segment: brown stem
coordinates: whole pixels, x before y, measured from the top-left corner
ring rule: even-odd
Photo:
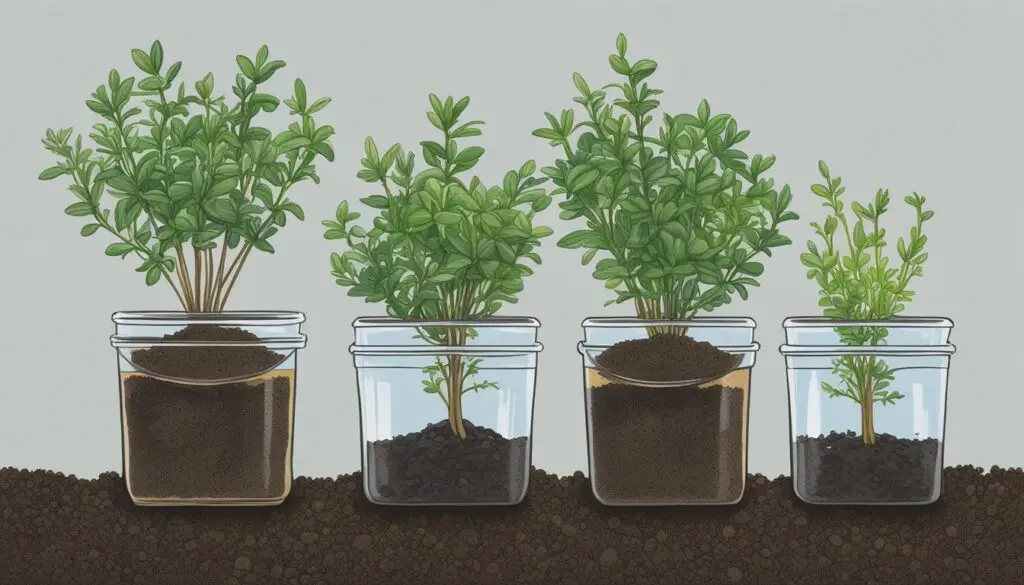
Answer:
[[[179,301],[184,311],[188,311],[187,303],[184,298],[178,287],[174,282],[169,272],[161,266],[161,272],[163,276],[171,287]]]
[[[212,303],[212,296],[214,281],[214,262],[212,249],[208,249],[204,250],[206,279],[204,293],[203,311],[210,312],[213,310]]]
[[[186,298],[187,305],[184,309],[188,312],[194,311],[195,305],[195,300],[192,294],[192,287],[183,251],[180,245],[175,247],[177,259],[177,269],[179,280]]]
[[[202,311],[202,251],[197,247],[193,247],[194,269],[195,274],[194,289],[195,307],[196,311]]]
[[[247,243],[240,254],[232,264],[232,268],[228,271],[230,278],[228,282],[223,295],[217,308],[217,312],[223,311],[225,305],[232,289],[253,246]]]
[[[211,310],[216,311],[218,307],[223,288],[225,273],[225,265],[228,247],[228,234],[225,233],[221,246],[219,263],[215,279],[213,299],[211,301]]]
[[[874,381],[869,374],[866,383],[865,390],[866,390],[861,402],[862,417],[862,437],[864,445],[871,445],[875,444],[874,417],[874,411],[873,407],[874,403],[873,395],[874,389]]]

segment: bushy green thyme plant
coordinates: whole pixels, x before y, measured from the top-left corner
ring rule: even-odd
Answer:
[[[408,321],[471,321],[493,315],[506,303],[516,303],[524,278],[534,272],[523,261],[542,262],[535,250],[541,239],[552,234],[551,228],[533,225],[534,215],[548,206],[552,200],[540,186],[546,179],[534,177],[535,163],[531,161],[505,174],[502,185],[488,187],[477,177],[465,177],[486,152],[479,146],[458,147],[457,140],[481,135],[479,120],[462,123],[458,120],[469,104],[469,97],[441,99],[431,93],[428,120],[441,134],[440,141],[420,142],[425,169],[415,173],[415,155],[396,144],[381,155],[372,138],[367,138],[359,179],[379,185],[383,192],[361,199],[364,204],[379,211],[369,230],[351,223],[360,217],[345,200],[339,205],[334,221],[324,221],[326,239],[344,239],[349,250],[331,255],[332,274],[339,285],[350,288],[347,294],[386,304],[388,315]],[[479,372],[480,359],[447,354],[425,369],[424,391],[438,395],[446,405],[452,431],[461,438],[467,437],[462,416],[462,396],[468,392],[497,387],[493,382],[469,383]],[[418,327],[419,337],[436,346],[464,346],[476,333],[470,326]]]
[[[880,226],[882,216],[887,212],[890,200],[888,190],[878,190],[873,203],[866,205],[856,202],[851,204],[856,220],[852,225],[841,198],[845,190],[840,177],[832,178],[826,164],[819,161],[819,172],[826,183],[812,185],[811,191],[824,201],[823,206],[831,210],[822,224],[811,222],[824,247],[820,248],[812,241],[808,241],[808,252],[801,254],[801,262],[810,269],[806,275],[820,286],[819,306],[824,307],[823,316],[845,320],[879,321],[891,318],[903,311],[915,294],[908,287],[912,278],[923,275],[923,265],[929,255],[923,251],[928,238],[922,232],[923,224],[934,216],[934,211],[924,209],[925,198],[916,193],[903,199],[916,213],[916,224],[911,227],[908,239],[898,238],[897,247],[900,264],[896,267],[885,254],[886,230]],[[863,443],[868,446],[875,443],[874,420],[874,403],[893,404],[905,395],[887,388],[894,379],[893,371],[878,356],[852,355],[833,360],[834,374],[839,375],[843,388],[822,382],[822,389],[832,398],[845,397],[860,405]],[[889,332],[885,327],[846,327],[835,328],[843,344],[857,346],[882,345]],[[846,247],[845,255],[839,248],[843,243]]]
[[[332,126],[318,126],[312,116],[329,104],[330,98],[310,99],[301,78],[294,81],[294,95],[283,102],[298,119],[278,134],[256,123],[261,114],[275,111],[282,101],[263,87],[285,63],[270,59],[267,46],[261,46],[254,58],[238,55],[233,104],[214,93],[214,78],[210,72],[194,84],[195,93],[188,92],[182,82],[171,92],[183,64],[176,62],[166,68],[162,44],[156,40],[148,53],[134,48],[130,55],[143,77],[124,77],[115,69],[109,72],[107,85],[99,85],[85,105],[102,118],[89,136],[95,143],[95,149],[83,146],[82,135],[74,136],[73,129],[47,130],[44,147],[59,157],[58,164],[43,171],[39,178],[45,181],[68,175],[76,201],[64,210],[69,216],[90,218],[80,231],[86,237],[102,230],[116,239],[106,249],[107,256],[137,256],[147,286],[166,280],[186,312],[220,312],[224,308],[233,287],[252,250],[274,253],[270,240],[286,222],[288,213],[302,221],[303,209],[285,196],[295,184],[309,179],[319,184],[315,163],[319,157],[333,162]],[[105,193],[117,200],[112,210],[104,204]]]
[[[728,304],[733,293],[747,300],[749,287],[756,286],[764,265],[755,260],[761,253],[771,257],[772,249],[792,242],[778,230],[781,223],[799,218],[787,209],[792,199],[788,185],[778,190],[765,174],[775,162],[775,156],[748,156],[736,147],[749,135],[729,114],[712,115],[708,102],[702,100],[695,114],[662,115],[662,125],[652,132],[653,113],[661,103],[655,97],[663,92],[644,81],[656,72],[657,64],[648,58],[630,63],[626,58],[627,38],[619,33],[615,53],[609,57],[612,70],[625,79],[593,90],[578,72],[572,78],[580,95],[573,100],[584,107],[587,119],[577,123],[573,109],[564,110],[559,117],[545,113],[550,126],[532,132],[564,151],[565,156],[542,170],[558,186],[551,194],[564,194],[562,220],[586,219],[586,228],[571,232],[557,243],[562,248],[585,248],[582,263],[589,264],[600,251],[606,255],[597,262],[593,275],[618,294],[605,305],[633,301],[639,318],[680,320]],[[650,333],[682,331],[678,327],[649,328]],[[621,97],[610,98],[606,90],[614,89]]]

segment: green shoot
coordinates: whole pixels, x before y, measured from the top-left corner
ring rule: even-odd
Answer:
[[[480,146],[459,147],[457,140],[481,135],[480,121],[460,123],[459,118],[469,104],[469,97],[442,100],[431,94],[428,120],[441,133],[441,140],[420,142],[425,169],[415,173],[415,155],[396,144],[381,154],[372,138],[367,138],[359,178],[383,190],[360,201],[378,212],[369,229],[352,224],[361,214],[350,211],[347,200],[340,203],[334,220],[324,221],[327,240],[345,239],[348,250],[330,255],[332,273],[338,285],[348,288],[348,294],[373,303],[383,302],[390,316],[409,321],[474,321],[496,314],[505,303],[516,303],[525,277],[534,273],[524,260],[540,265],[541,257],[533,250],[554,231],[547,227],[534,225],[535,214],[549,206],[551,199],[540,186],[546,179],[533,177],[536,167],[532,160],[506,173],[500,186],[487,187],[478,177],[465,178],[486,152]],[[425,369],[424,391],[438,395],[446,406],[452,431],[461,438],[467,437],[462,417],[462,398],[465,393],[498,387],[492,382],[469,382],[480,373],[480,359],[457,355],[457,349]],[[432,345],[447,347],[463,346],[478,333],[469,326],[444,327],[418,327],[419,337]]]
[[[886,230],[881,227],[881,218],[888,210],[890,200],[888,190],[878,190],[873,203],[865,205],[855,202],[850,205],[857,220],[852,224],[841,198],[845,190],[840,177],[832,178],[825,162],[819,162],[819,172],[826,183],[813,185],[810,190],[823,200],[823,206],[829,209],[823,224],[811,223],[822,243],[822,249],[813,241],[808,242],[808,251],[801,255],[801,262],[810,269],[806,275],[820,286],[819,306],[824,307],[824,316],[850,321],[877,321],[889,319],[901,313],[915,294],[908,287],[912,279],[923,274],[923,265],[929,255],[924,250],[927,239],[922,230],[923,224],[934,216],[934,211],[924,209],[925,198],[915,193],[904,200],[917,214],[908,239],[899,238],[897,248],[900,264],[896,267],[884,253],[886,246]],[[874,403],[892,404],[906,396],[889,388],[895,373],[878,356],[852,355],[833,360],[834,372],[842,382],[842,388],[824,382],[821,387],[831,398],[844,397],[860,405],[863,443],[867,445],[875,444]],[[837,327],[842,343],[854,346],[870,346],[884,344],[888,331],[885,327]],[[844,243],[846,247],[845,255],[839,248]]]

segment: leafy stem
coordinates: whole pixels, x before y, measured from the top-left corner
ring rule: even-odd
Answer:
[[[293,98],[282,100],[260,89],[286,63],[270,59],[266,45],[260,47],[254,59],[239,54],[235,59],[239,69],[232,90],[239,102],[229,107],[224,96],[215,96],[213,75],[208,73],[194,84],[195,93],[189,93],[179,81],[175,95],[169,93],[182,68],[179,61],[165,68],[163,46],[156,40],[148,52],[133,48],[130,56],[143,77],[123,77],[115,68],[109,72],[107,84],[98,86],[85,104],[102,119],[89,135],[97,148],[83,148],[80,134],[72,141],[73,129],[47,130],[43,146],[59,157],[58,163],[39,174],[42,181],[71,175],[70,189],[78,200],[64,210],[69,216],[93,218],[80,232],[86,238],[102,228],[118,239],[106,249],[107,255],[125,257],[133,253],[144,262],[137,268],[149,286],[167,280],[185,312],[222,312],[252,248],[274,254],[270,239],[286,222],[288,214],[303,221],[302,208],[284,196],[292,186],[307,179],[320,183],[314,163],[319,157],[333,162],[332,126],[317,126],[312,115],[329,105],[329,97],[308,102],[304,82],[296,78]],[[253,123],[261,114],[274,112],[282,102],[298,120],[277,134]],[[112,209],[104,206],[104,194],[117,200]]]
[[[361,198],[363,204],[379,212],[368,229],[353,223],[361,216],[342,200],[333,220],[324,221],[326,240],[345,240],[347,251],[330,254],[331,272],[338,284],[348,289],[348,294],[373,303],[383,302],[390,316],[415,323],[418,336],[428,344],[450,348],[466,346],[477,334],[470,323],[496,314],[503,305],[516,302],[526,276],[534,273],[524,260],[540,264],[540,256],[534,251],[553,231],[547,227],[534,225],[535,214],[549,206],[551,199],[540,186],[546,179],[533,177],[537,168],[532,160],[506,173],[500,186],[487,186],[477,177],[466,177],[486,152],[479,146],[460,147],[459,140],[480,135],[480,121],[460,122],[459,118],[469,105],[469,97],[442,99],[431,93],[427,118],[441,136],[441,142],[427,140],[419,143],[426,168],[416,173],[415,154],[395,143],[382,154],[372,138],[365,139],[360,179],[380,187],[384,193]],[[424,391],[440,396],[446,407],[452,432],[464,438],[466,434],[462,413],[462,396],[467,392],[497,386],[492,382],[470,382],[481,370],[481,360],[449,350],[425,370]],[[452,321],[466,323],[454,326],[430,326],[430,321]]]
[[[573,101],[583,106],[587,118],[577,123],[574,109],[563,110],[559,116],[545,112],[549,127],[535,129],[533,134],[565,152],[554,164],[541,170],[556,186],[551,195],[564,194],[562,220],[585,219],[586,227],[567,234],[557,243],[561,248],[584,249],[582,264],[590,264],[600,252],[607,256],[597,261],[593,275],[617,296],[606,304],[633,302],[638,318],[655,320],[684,320],[729,303],[734,293],[745,300],[765,267],[755,259],[760,255],[771,256],[773,248],[792,244],[780,231],[781,224],[799,217],[788,208],[792,198],[788,185],[778,189],[765,174],[773,165],[776,157],[757,155],[750,158],[736,147],[749,135],[730,114],[713,115],[706,100],[700,103],[696,114],[664,115],[656,136],[649,133],[662,91],[651,87],[646,80],[658,69],[654,60],[641,59],[631,63],[626,57],[627,41],[621,33],[616,40],[616,52],[608,57],[612,70],[626,80],[593,90],[581,74],[573,73],[573,82],[580,94]],[[648,332],[680,332],[680,327],[650,327]],[[611,99],[610,89],[619,94]]]
[[[854,202],[851,207],[857,220],[852,225],[841,196],[846,192],[840,177],[832,177],[828,167],[822,160],[818,168],[825,183],[812,185],[811,191],[823,201],[823,206],[830,210],[823,223],[810,223],[822,243],[808,242],[808,251],[801,255],[801,261],[808,269],[807,276],[818,284],[820,291],[819,306],[824,307],[824,316],[849,321],[884,321],[902,313],[915,294],[908,287],[912,279],[923,274],[923,265],[929,255],[924,250],[927,239],[923,232],[923,224],[934,216],[934,211],[924,209],[925,198],[916,193],[903,199],[915,212],[915,221],[906,240],[901,236],[896,244],[901,266],[894,268],[884,250],[887,245],[885,229],[881,227],[881,218],[888,210],[890,199],[888,190],[878,189],[872,204]],[[893,404],[905,395],[888,389],[894,378],[893,372],[881,358],[870,355],[851,355],[833,360],[833,372],[842,382],[841,387],[824,382],[821,389],[832,398],[841,397],[854,401],[861,409],[862,440],[866,446],[875,443],[874,403]],[[889,333],[885,327],[864,326],[845,326],[835,328],[843,344],[859,346],[883,345]],[[836,234],[840,231],[847,250],[844,255],[836,242]]]

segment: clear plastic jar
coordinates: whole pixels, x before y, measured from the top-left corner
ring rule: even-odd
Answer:
[[[132,501],[139,505],[170,506],[252,506],[281,504],[291,490],[297,351],[305,346],[306,336],[299,331],[305,316],[292,312],[236,312],[201,314],[173,312],[129,312],[113,314],[115,333],[110,340],[118,355],[123,451],[123,472]]]
[[[747,468],[747,442],[751,370],[760,346],[752,340],[756,324],[749,318],[708,318],[685,321],[650,321],[627,318],[591,318],[583,322],[584,338],[578,348],[583,358],[590,480],[596,500],[606,505],[714,505],[739,503],[745,491]],[[598,366],[596,361],[602,352],[624,341],[648,339],[655,329],[670,329],[734,356],[733,367],[699,383],[681,385],[646,379],[642,373],[625,377]],[[664,359],[678,359],[686,356],[668,355]]]
[[[879,505],[919,505],[938,501],[941,491],[948,368],[955,348],[948,340],[953,324],[949,319],[900,317],[882,321],[843,321],[818,317],[799,317],[785,320],[786,344],[779,349],[786,359],[790,408],[792,478],[795,492],[800,499],[812,504]]]
[[[529,482],[532,448],[532,426],[537,359],[542,347],[537,341],[539,322],[531,318],[494,318],[471,322],[455,321],[411,322],[387,318],[362,318],[354,321],[355,342],[350,349],[355,358],[361,421],[362,465],[365,496],[372,502],[384,505],[516,505],[524,499]]]

